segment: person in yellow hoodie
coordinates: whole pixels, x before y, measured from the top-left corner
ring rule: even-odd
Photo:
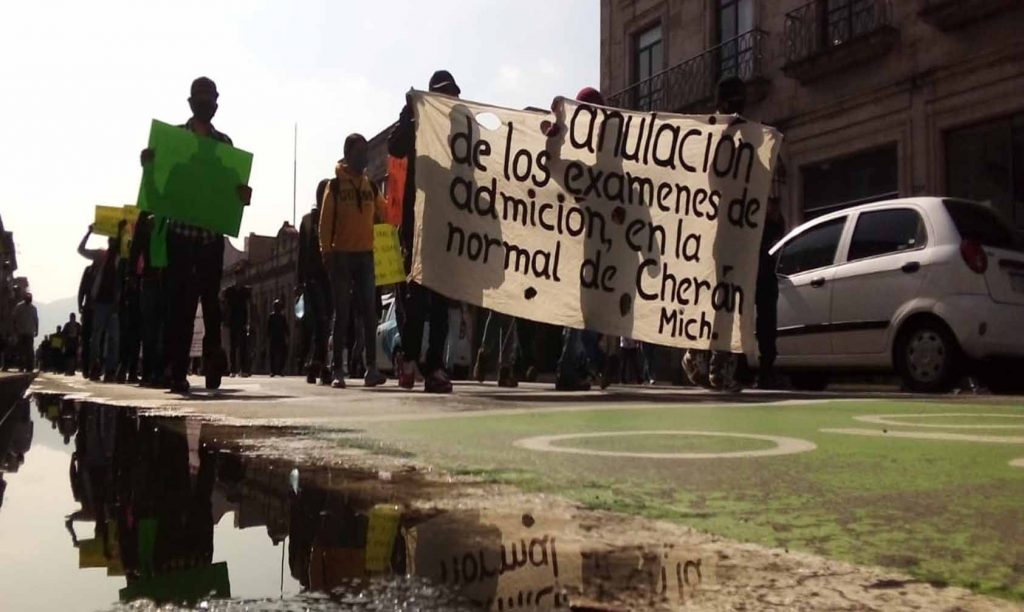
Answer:
[[[330,282],[334,308],[332,342],[332,387],[344,389],[347,364],[346,348],[349,317],[353,310],[364,334],[366,372],[364,382],[369,388],[384,383],[387,379],[376,367],[376,290],[373,254],[373,227],[376,219],[383,218],[384,199],[365,173],[368,158],[366,138],[359,134],[351,134],[345,139],[344,158],[336,165],[336,177],[329,182],[324,194],[320,215],[319,236],[321,251]]]

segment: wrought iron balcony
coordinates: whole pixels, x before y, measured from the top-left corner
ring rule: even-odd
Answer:
[[[951,30],[962,27],[990,16],[1000,11],[1024,6],[1019,0],[920,0],[920,9],[918,13],[921,19],[937,28],[944,30]]]
[[[786,14],[785,49],[786,59],[783,68],[784,73],[804,83],[844,68],[882,56],[890,51],[898,39],[898,31],[892,24],[892,0],[849,0],[839,3],[814,0]]]
[[[689,110],[697,110],[700,106],[713,100],[717,83],[722,77],[737,76],[749,83],[763,82],[763,60],[767,37],[765,32],[754,29],[718,45],[610,96],[608,100],[610,105],[634,110],[682,112]],[[748,99],[759,97],[755,91],[748,93]]]

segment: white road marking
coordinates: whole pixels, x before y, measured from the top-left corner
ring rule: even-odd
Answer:
[[[1018,436],[990,436],[967,434],[933,432],[899,431],[889,430],[888,432],[876,429],[843,428],[830,428],[818,430],[824,433],[828,433],[880,437],[891,437],[911,439],[972,442],[987,443],[1016,444],[1024,444],[1024,437]]]
[[[661,459],[704,459],[743,458],[785,455],[811,451],[817,448],[814,443],[800,439],[776,436],[714,431],[686,430],[643,430],[641,431],[621,431],[537,436],[518,440],[513,443],[516,447],[537,451],[602,456]],[[759,450],[712,453],[648,453],[593,450],[552,445],[555,442],[574,439],[637,436],[641,435],[666,435],[728,437],[769,441],[776,444],[775,448]]]
[[[916,413],[910,414],[864,415],[854,417],[854,420],[867,423],[890,426],[924,428],[963,429],[1024,429],[1024,422],[1017,424],[993,424],[989,425],[975,424],[945,424],[921,423],[901,421],[895,419],[920,418],[947,418],[952,417],[1024,419],[1024,414],[992,413]]]

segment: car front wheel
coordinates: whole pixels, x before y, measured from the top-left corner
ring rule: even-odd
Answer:
[[[948,390],[956,380],[959,348],[951,333],[941,324],[931,321],[925,321],[913,324],[902,332],[896,341],[895,354],[897,370],[907,388],[913,392],[932,393]]]

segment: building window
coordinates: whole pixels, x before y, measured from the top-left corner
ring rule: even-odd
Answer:
[[[637,106],[638,110],[650,110],[654,108],[659,100],[661,91],[661,84],[656,80],[648,80],[662,70],[663,64],[663,45],[661,24],[659,24],[638,33],[635,38],[635,47],[636,51],[634,71],[638,85],[638,91]]]
[[[986,202],[1002,213],[1015,228],[1024,229],[1024,113],[982,124],[949,131],[945,136],[947,191],[946,195]]]
[[[826,22],[822,32],[826,35],[825,45],[834,47],[870,32],[874,29],[876,9],[875,5],[877,0],[827,0],[824,16]]]
[[[743,58],[744,53],[749,53],[751,41],[749,37],[740,39],[740,36],[752,30],[754,26],[753,13],[753,0],[719,0],[718,21],[718,41],[720,45],[721,55],[719,66],[720,77],[731,76],[739,76],[745,79],[751,75],[742,74]]]
[[[828,212],[857,204],[898,197],[898,178],[897,145],[893,143],[886,146],[807,166],[801,167],[805,220]]]

